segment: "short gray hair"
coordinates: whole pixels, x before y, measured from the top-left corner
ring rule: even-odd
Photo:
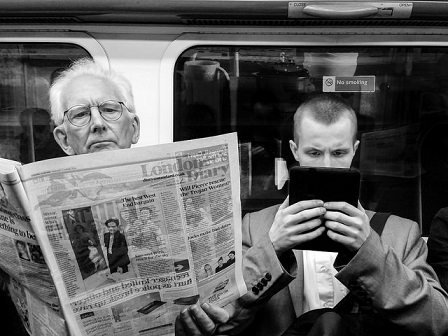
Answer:
[[[131,84],[125,77],[109,69],[105,69],[103,68],[93,60],[89,58],[82,58],[75,61],[67,68],[62,71],[56,78],[51,86],[49,94],[51,110],[51,116],[56,126],[62,124],[64,115],[65,108],[63,104],[63,97],[65,88],[71,81],[80,76],[85,75],[95,76],[104,79],[108,80],[115,85],[124,98],[124,102],[130,113],[136,113],[135,108]]]

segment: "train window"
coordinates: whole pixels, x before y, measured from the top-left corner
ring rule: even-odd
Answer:
[[[69,44],[41,43],[0,43],[0,157],[16,160],[23,163],[27,163],[65,155],[55,141],[52,133],[53,125],[50,118],[48,94],[48,90],[54,78],[62,68],[66,67],[73,60],[83,57],[89,57],[88,53],[81,47]]]
[[[351,104],[358,116],[360,146],[353,164],[362,172],[361,202],[367,209],[390,212],[414,220],[421,224],[424,236],[428,234],[430,222],[438,209],[447,205],[448,189],[448,49],[440,47],[388,47],[384,46],[366,47],[323,47],[199,46],[187,50],[177,59],[174,80],[174,140],[182,140],[236,131],[240,142],[242,202],[243,212],[253,211],[282,201],[287,193],[287,183],[283,184],[285,167],[289,168],[294,162],[287,143],[292,137],[292,117],[299,104],[309,92],[329,91],[339,94]]]

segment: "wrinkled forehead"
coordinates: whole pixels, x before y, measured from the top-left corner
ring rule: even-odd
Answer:
[[[124,98],[121,93],[118,86],[110,80],[110,79],[94,75],[83,74],[72,79],[64,88],[63,93],[63,104],[66,109],[72,106],[80,104],[93,105],[98,104],[106,100],[116,100],[120,101]]]
[[[300,118],[295,118],[294,123],[294,138],[296,142],[297,142],[302,131],[302,126],[305,120],[312,121],[322,125],[329,126],[336,124],[337,123],[341,125],[341,121],[348,121],[348,123],[342,123],[342,124],[346,125],[346,132],[352,135],[353,143],[357,141],[357,123],[356,116],[352,116],[352,114],[348,111],[344,111],[337,119],[333,120],[321,120],[315,117],[312,112],[308,111],[304,111],[299,117]]]

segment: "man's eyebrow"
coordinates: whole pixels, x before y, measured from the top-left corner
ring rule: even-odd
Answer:
[[[332,150],[350,150],[351,146],[343,145],[339,145],[341,146],[336,146],[335,149]]]
[[[305,146],[303,147],[304,151],[313,150],[321,151],[320,150],[318,147],[311,145],[307,146]]]

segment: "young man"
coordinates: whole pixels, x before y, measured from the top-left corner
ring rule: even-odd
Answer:
[[[110,231],[104,234],[104,240],[105,246],[107,250],[107,256],[110,272],[111,274],[117,272],[120,268],[122,273],[127,273],[130,262],[127,245],[125,237],[119,230],[119,220],[116,218],[110,218],[104,223],[108,229]]]
[[[228,259],[225,264],[225,268],[226,267],[230,266],[235,263],[235,250],[234,252],[233,250],[228,253]]]
[[[219,272],[225,268],[224,261],[222,257],[219,257],[218,261],[218,265],[215,269],[215,273],[218,273]]]
[[[288,197],[283,203],[245,216],[243,220],[243,273],[248,293],[224,309],[210,304],[194,305],[182,311],[176,322],[176,335],[213,334],[235,334],[244,331],[243,335],[280,335],[302,314],[311,309],[334,306],[351,290],[363,303],[384,316],[393,323],[403,328],[407,335],[442,335],[447,333],[448,295],[441,287],[433,270],[426,262],[427,246],[420,236],[420,231],[417,223],[392,215],[387,221],[381,237],[369,227],[373,212],[365,211],[360,204],[356,207],[344,202],[323,202],[319,200],[311,200],[290,204]],[[303,166],[349,168],[358,147],[356,114],[338,95],[318,94],[305,101],[298,109],[294,118],[294,141],[290,140],[290,148],[296,160]],[[350,253],[344,255],[325,252],[317,253],[292,248],[323,234],[324,230],[321,217],[331,239],[347,247]]]

